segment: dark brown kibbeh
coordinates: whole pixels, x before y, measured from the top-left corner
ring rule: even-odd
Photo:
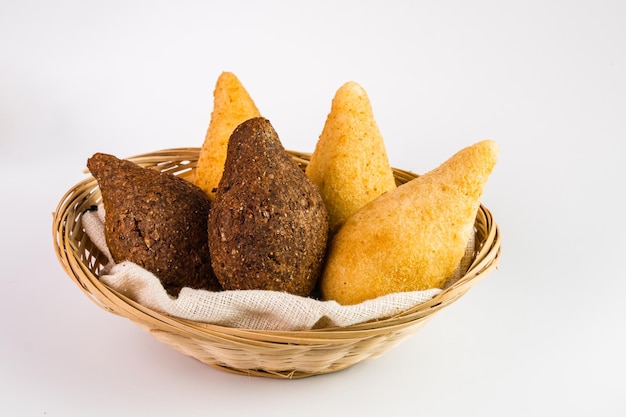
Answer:
[[[135,163],[102,153],[96,153],[87,162],[88,168],[99,184],[105,211],[105,236],[108,247],[115,262],[129,261],[134,262],[158,277],[168,294],[176,297],[182,287],[215,291],[221,289],[212,271],[206,231],[211,202],[202,190],[189,182],[172,174],[141,167]]]
[[[215,196],[209,218],[209,243],[214,271],[224,290],[260,289],[286,292],[302,296],[310,296],[317,282],[325,254],[329,226],[326,208],[317,189],[283,147],[277,134],[268,120],[261,117],[251,119],[239,125],[234,131],[229,140],[224,171]]]

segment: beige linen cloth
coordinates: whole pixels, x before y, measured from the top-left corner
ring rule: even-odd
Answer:
[[[104,209],[101,204],[97,210],[86,212],[82,217],[83,227],[92,241],[110,260],[99,278],[105,284],[144,306],[171,316],[230,327],[260,330],[292,331],[323,327],[342,327],[391,316],[424,302],[441,292],[440,288],[421,291],[394,293],[354,305],[343,306],[334,301],[322,301],[275,291],[247,290],[214,292],[187,288],[183,288],[176,298],[169,296],[156,276],[136,264],[127,261],[115,264],[107,247],[104,235]],[[467,262],[461,262],[457,276],[467,269]],[[471,260],[471,250],[466,258]]]

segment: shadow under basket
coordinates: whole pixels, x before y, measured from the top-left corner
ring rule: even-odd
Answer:
[[[82,226],[81,217],[84,212],[101,202],[100,190],[95,179],[89,176],[67,192],[53,214],[53,239],[58,259],[67,273],[91,300],[109,312],[129,319],[167,345],[208,365],[237,374],[281,378],[299,378],[339,371],[362,361],[380,356],[420,329],[438,312],[461,297],[474,285],[497,267],[501,249],[499,229],[486,207],[480,205],[475,222],[475,251],[472,264],[461,278],[445,287],[443,291],[428,301],[392,317],[350,326],[299,331],[266,331],[232,328],[171,317],[143,306],[101,283],[98,276],[107,262],[106,258],[89,239]],[[128,159],[142,166],[172,173],[188,179],[193,177],[200,148],[180,148],[139,155]],[[413,173],[399,169],[394,169],[397,184],[402,184],[416,177]],[[287,151],[304,170],[308,163],[310,154]]]

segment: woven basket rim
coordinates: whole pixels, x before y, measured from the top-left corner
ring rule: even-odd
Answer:
[[[106,263],[82,229],[79,219],[84,210],[98,203],[100,198],[98,185],[86,169],[87,177],[68,190],[62,198],[53,214],[53,240],[58,260],[69,276],[92,301],[109,312],[128,318],[154,333],[162,332],[214,343],[227,343],[243,349],[266,349],[270,346],[296,344],[304,346],[322,346],[329,343],[338,344],[378,337],[382,334],[411,332],[411,327],[429,319],[436,313],[461,297],[474,285],[498,267],[501,249],[499,229],[488,209],[481,204],[478,211],[476,225],[477,240],[482,244],[477,248],[475,257],[467,272],[458,280],[428,301],[388,318],[342,327],[330,327],[306,330],[259,330],[235,328],[173,317],[145,307],[101,283],[97,276],[99,260]],[[193,147],[166,149],[125,158],[143,166],[150,166],[182,176],[192,176],[200,149]],[[398,184],[405,183],[418,175],[404,169],[393,168]],[[311,153],[287,150],[293,159],[303,167],[308,163]],[[276,376],[271,369],[263,369],[261,375],[288,377],[307,376],[311,373],[295,371],[290,373],[278,372]],[[234,372],[250,374],[251,370],[242,371],[228,365],[219,365],[223,369]]]

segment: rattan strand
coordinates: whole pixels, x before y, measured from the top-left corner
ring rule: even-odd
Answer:
[[[278,378],[299,378],[339,371],[362,361],[380,356],[423,327],[436,313],[461,297],[473,286],[497,267],[501,251],[499,230],[488,209],[481,205],[476,218],[476,249],[474,259],[465,275],[455,282],[450,284],[438,295],[426,302],[393,317],[341,328],[329,328],[300,331],[265,331],[231,328],[170,317],[145,307],[102,284],[97,277],[107,260],[90,241],[81,225],[81,217],[84,212],[100,202],[100,194],[95,178],[88,176],[65,194],[53,215],[53,241],[59,261],[69,276],[92,301],[109,312],[129,319],[163,343],[208,365],[237,374]],[[191,180],[195,170],[199,148],[174,148],[127,158],[143,166],[170,172]],[[397,184],[402,184],[417,176],[409,171],[394,169]],[[311,154],[289,151],[293,159],[304,169]]]

